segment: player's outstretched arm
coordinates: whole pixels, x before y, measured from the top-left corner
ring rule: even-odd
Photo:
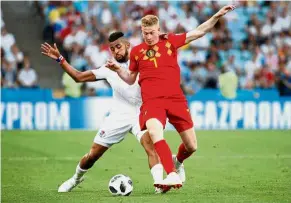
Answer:
[[[108,60],[105,66],[111,70],[116,72],[122,80],[126,82],[127,84],[131,85],[135,83],[138,72],[133,72],[121,67],[117,63],[112,60]]]
[[[227,13],[235,9],[236,7],[233,5],[227,5],[222,8],[208,20],[200,25],[195,29],[191,31],[189,31],[186,35],[186,40],[185,42],[186,44],[190,42],[203,36],[211,30],[222,16],[223,16]]]
[[[61,66],[64,70],[67,73],[77,82],[85,82],[96,81],[96,77],[93,73],[93,72],[89,70],[90,71],[81,72],[77,70],[68,63],[63,57],[60,53],[55,43],[53,47],[48,44],[49,43],[43,43],[45,44],[41,44],[41,53],[46,56],[59,62]]]

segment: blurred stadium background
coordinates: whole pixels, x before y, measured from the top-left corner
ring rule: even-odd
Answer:
[[[98,2],[92,1],[27,1],[26,2],[1,1],[1,70],[2,188],[2,202],[92,202],[97,197],[104,202],[115,202],[106,191],[107,183],[112,175],[119,173],[128,173],[133,179],[137,190],[128,202],[149,202],[162,201],[157,197],[152,197],[149,176],[143,151],[130,135],[125,142],[113,149],[91,174],[91,178],[78,193],[71,196],[55,196],[57,185],[71,174],[80,156],[88,150],[96,130],[110,109],[112,92],[106,81],[82,84],[77,84],[64,73],[57,63],[41,55],[40,46],[41,42],[56,43],[67,60],[80,71],[88,70],[102,65],[110,55],[106,41],[109,34],[116,30],[122,30],[133,46],[142,42],[139,19],[146,14],[154,14],[159,16],[163,32],[181,33],[191,30],[206,20],[224,5],[235,2],[239,7],[219,21],[213,30],[204,37],[185,46],[179,52],[179,62],[181,69],[182,87],[187,97],[196,128],[206,130],[198,132],[200,147],[197,158],[192,157],[187,166],[189,171],[193,171],[193,176],[189,175],[189,182],[182,190],[161,198],[166,202],[173,200],[177,201],[193,202],[191,198],[196,197],[199,202],[286,202],[290,201],[291,181],[291,12],[291,1],[254,1],[115,1]],[[234,99],[224,98],[219,90],[219,76],[228,72],[235,73],[238,78],[237,93]],[[177,148],[179,139],[173,130],[165,134],[170,141],[173,150]],[[125,159],[127,155],[132,157],[133,161]],[[89,191],[82,196],[81,190]],[[121,154],[117,161],[115,153]],[[228,86],[236,85],[229,81]],[[101,191],[98,195],[94,191]]]

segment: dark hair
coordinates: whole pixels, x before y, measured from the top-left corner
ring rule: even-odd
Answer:
[[[109,42],[113,42],[120,38],[124,36],[125,35],[121,32],[119,31],[117,32],[113,32],[113,33],[109,35],[108,40]]]
[[[1,48],[1,59],[4,57],[5,53],[3,48]]]

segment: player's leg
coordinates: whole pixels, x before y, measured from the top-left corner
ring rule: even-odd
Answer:
[[[79,163],[75,174],[77,179],[81,176],[83,176],[84,172],[91,168],[94,164],[104,153],[105,152],[109,149],[109,146],[104,146],[99,144],[93,143],[93,144],[90,150],[87,154],[83,156]]]
[[[84,180],[83,176],[94,164],[104,153],[104,152],[108,150],[108,148],[107,146],[103,146],[99,144],[93,143],[93,144],[90,150],[87,154],[82,157],[78,165],[77,165],[75,173],[72,178],[71,178],[66,181],[59,187],[58,192],[68,192],[70,191],[78,185]]]
[[[132,129],[132,134],[135,135],[135,136],[144,149],[148,157],[148,162],[149,166],[154,182],[159,182],[163,180],[163,167],[161,163],[160,162],[158,155],[155,150],[154,147],[153,143],[147,130],[142,131],[140,130],[140,126],[139,124],[135,124]],[[155,192],[158,193],[164,193],[168,191],[166,190],[162,190],[159,188],[155,188]]]
[[[160,158],[162,164],[167,174],[167,178],[161,181],[155,181],[154,186],[162,189],[166,191],[167,191],[172,187],[176,187],[178,188],[182,186],[182,182],[179,177],[175,170],[174,164],[172,158],[172,153],[170,148],[163,136],[163,127],[162,123],[158,120],[154,118],[151,118],[146,122],[146,126],[148,130],[152,140],[154,144],[154,147],[156,151]]]
[[[148,162],[151,173],[153,177],[154,182],[157,181],[161,181],[163,178],[163,167],[161,163],[160,162],[158,155],[155,150],[154,147],[153,143],[147,130],[143,131],[140,131],[139,123],[133,127],[132,132],[140,143],[144,149],[148,157]]]
[[[186,177],[185,176],[185,172],[183,163],[185,159],[186,159],[192,155],[197,149],[197,140],[193,125],[192,119],[186,102],[179,102],[175,103],[171,103],[169,109],[168,114],[169,118],[169,122],[174,125],[174,126],[181,136],[182,142],[179,147],[178,150],[177,156],[173,156],[173,160],[178,173],[182,181],[185,182]]]
[[[140,121],[141,129],[147,129],[154,144],[155,151],[156,151],[167,174],[168,175],[166,179],[162,181],[155,182],[154,185],[159,188],[172,187],[181,187],[182,183],[179,178],[175,171],[175,169],[170,148],[163,136],[163,131],[166,121],[166,112],[164,108],[153,108],[149,106],[145,106],[142,110],[140,116]]]
[[[154,183],[157,182],[161,182],[163,179],[163,167],[161,163],[160,162],[158,155],[155,150],[153,143],[148,132],[146,131],[145,131],[140,140],[140,142],[144,149],[148,157],[148,162],[151,174],[152,174],[153,179]],[[156,193],[164,193],[168,191],[169,190],[161,190],[161,189],[156,187],[155,190]]]
[[[183,143],[180,144],[177,155],[177,159],[180,163],[184,163],[182,162],[189,157],[195,152],[197,151],[197,141],[196,134],[194,130],[194,128],[191,128],[179,133],[181,137]]]
[[[169,174],[174,171],[174,167],[173,162],[171,157],[172,155],[171,151],[168,145],[163,136],[163,130],[166,123],[166,110],[161,107],[154,107],[154,106],[150,104],[148,105],[144,105],[140,114],[140,125],[142,130],[147,129],[151,139],[154,145],[155,151],[156,151],[167,174]]]
[[[181,137],[182,141],[178,149],[178,152],[176,156],[174,154],[173,157],[173,161],[177,170],[177,172],[179,175],[183,183],[186,181],[186,176],[183,161],[184,163],[184,160],[191,156],[197,149],[197,141],[195,132],[192,127],[191,129],[189,129],[179,133]]]
[[[154,146],[149,134],[147,131],[142,131],[144,132],[140,140],[140,142],[144,149],[148,157],[148,161],[149,167],[150,169],[154,167],[156,165],[160,164],[159,158],[154,148]]]
[[[151,139],[154,144],[155,151],[156,151],[159,156],[163,166],[167,174],[169,174],[174,171],[174,166],[171,157],[172,154],[170,149],[166,141],[163,136],[163,125],[159,120],[155,118],[151,118],[146,122],[146,126],[150,135]]]
[[[122,122],[117,122],[120,120],[120,116],[112,114],[108,117],[107,117],[103,125],[96,135],[94,139],[94,143],[91,148],[89,152],[82,158],[76,168],[76,172],[73,177],[63,183],[59,188],[58,192],[69,192],[75,187],[83,181],[83,177],[84,175],[104,153],[109,148],[113,145],[122,141],[127,133],[130,131],[131,125],[125,123],[129,123],[127,119],[123,119]]]

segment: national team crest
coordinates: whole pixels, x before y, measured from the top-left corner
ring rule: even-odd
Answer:
[[[150,50],[147,50],[146,55],[147,57],[151,58],[155,57],[156,51],[152,49],[148,49]]]
[[[99,135],[102,139],[105,135],[105,131],[103,130],[101,130],[99,134]]]
[[[154,62],[154,66],[157,68],[158,67],[157,62],[157,58],[161,56],[162,55],[158,52],[159,48],[156,44],[152,49],[147,50],[141,49],[140,52],[144,54],[143,59],[144,60],[149,60]]]

